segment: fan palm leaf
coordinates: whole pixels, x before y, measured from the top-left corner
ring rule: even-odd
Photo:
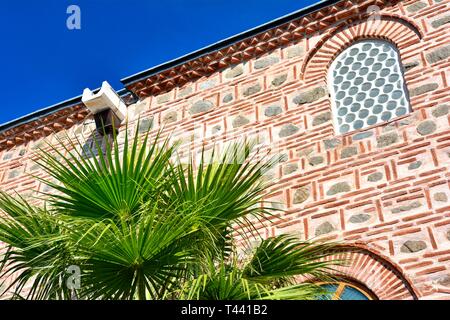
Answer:
[[[0,193],[0,206],[6,215],[0,215],[0,242],[7,244],[7,250],[1,260],[2,279],[13,277],[13,281],[5,287],[4,291],[10,291],[14,295],[20,295],[28,282],[32,281],[36,284],[26,293],[25,297],[37,299],[47,297],[65,297],[69,292],[60,286],[64,275],[64,269],[60,265],[70,265],[71,257],[70,250],[66,246],[66,238],[56,218],[44,209],[33,207],[20,197],[14,198],[4,193]]]
[[[246,239],[245,228],[253,228],[251,217],[262,220],[269,216],[272,208],[262,201],[264,192],[269,183],[262,178],[280,159],[274,157],[265,162],[258,160],[254,142],[246,141],[229,145],[221,155],[213,152],[208,160],[203,149],[198,165],[191,158],[186,166],[174,161],[178,143],[171,144],[169,137],[162,141],[160,132],[150,139],[150,130],[141,135],[138,127],[134,136],[130,137],[125,127],[123,140],[115,136],[102,142],[95,140],[96,151],[89,147],[89,154],[98,154],[88,159],[80,148],[84,144],[76,139],[67,139],[40,151],[39,163],[50,178],[35,177],[55,190],[40,197],[46,202],[44,207],[31,205],[24,199],[0,193],[0,207],[4,213],[0,220],[0,241],[5,243],[8,249],[2,257],[3,266],[0,277],[15,277],[8,289],[15,295],[33,299],[66,299],[75,297],[83,299],[279,299],[310,298],[319,291],[314,284],[294,284],[293,277],[299,275],[322,279],[328,276],[334,263],[326,260],[333,248],[333,244],[300,242],[286,235],[263,240],[251,256],[243,260],[237,258],[234,232],[239,231],[242,238]],[[68,289],[66,268],[77,265],[81,273],[81,287]]]

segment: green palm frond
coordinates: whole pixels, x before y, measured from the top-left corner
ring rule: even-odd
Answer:
[[[264,162],[256,159],[255,141],[245,141],[226,146],[221,154],[216,153],[216,148],[210,148],[213,150],[208,157],[203,149],[197,167],[192,159],[186,166],[181,164],[173,165],[170,173],[170,181],[168,185],[167,196],[164,201],[168,204],[173,203],[189,206],[195,205],[203,208],[203,217],[208,223],[208,236],[212,235],[211,244],[206,248],[200,248],[200,252],[210,255],[209,250],[215,250],[215,254],[227,256],[231,253],[232,232],[236,229],[232,226],[253,226],[248,217],[259,219],[270,215],[268,208],[261,201],[263,192],[268,185],[262,179],[266,173],[279,159],[275,156]],[[200,232],[197,236],[201,237]]]
[[[261,179],[270,167],[277,161],[277,157],[273,157],[266,162],[256,161],[250,157],[255,143],[251,141],[239,144],[232,144],[226,147],[222,155],[218,155],[213,151],[210,157],[206,158],[204,149],[201,155],[201,161],[195,170],[192,159],[186,167],[180,164],[174,168],[171,181],[168,201],[179,201],[185,203],[208,202],[208,206],[205,210],[204,217],[209,220],[211,224],[218,225],[232,221],[236,222],[240,218],[250,215],[259,215],[265,212],[263,207],[257,205],[261,202],[262,193],[267,185],[263,183]]]
[[[335,252],[337,245],[333,243],[324,243],[308,241],[300,241],[294,236],[286,234],[263,240],[257,248],[249,261],[244,268],[243,275],[245,278],[260,282],[270,282],[278,278],[302,275],[317,279],[332,278],[331,274],[334,267],[344,264],[345,261],[334,260],[331,262],[325,258],[332,256]]]
[[[301,242],[289,236],[282,236],[263,240],[249,259],[239,261],[233,234],[238,231],[245,240],[246,230],[254,228],[253,218],[262,219],[270,215],[271,209],[262,199],[265,190],[270,183],[264,180],[265,173],[280,160],[275,156],[266,161],[259,160],[254,141],[231,144],[222,154],[213,153],[210,158],[202,151],[199,165],[191,158],[186,166],[173,161],[178,145],[169,143],[170,137],[162,140],[160,131],[151,139],[149,131],[141,135],[138,127],[134,136],[130,137],[125,127],[123,140],[115,136],[100,143],[95,141],[98,153],[89,148],[89,153],[98,155],[87,159],[80,148],[84,143],[69,137],[41,151],[38,162],[50,178],[35,177],[54,189],[56,193],[42,194],[43,207],[31,205],[24,199],[0,193],[0,242],[7,244],[7,251],[0,256],[0,278],[13,277],[13,283],[6,288],[13,296],[35,299],[184,299],[310,299],[317,296],[321,289],[313,284],[295,284],[294,277],[299,275],[323,280],[331,275],[331,268],[339,262],[327,260],[335,245],[312,242]],[[81,273],[81,288],[67,288],[67,266],[79,266]]]
[[[186,283],[180,290],[180,299],[197,300],[249,300],[256,299],[264,294],[266,288],[262,285],[258,283],[252,283],[242,277],[241,270],[238,268],[236,259],[230,262],[222,261],[216,264],[211,259],[209,261],[207,273],[201,274]]]
[[[1,268],[0,278],[12,277],[13,281],[3,291],[12,291],[14,295],[19,295],[30,280],[35,284],[24,294],[27,298],[40,299],[48,297],[67,296],[68,292],[60,287],[64,272],[64,266],[70,264],[71,258],[70,250],[66,246],[65,235],[59,225],[57,217],[51,215],[45,210],[31,206],[22,198],[15,198],[5,193],[0,193],[0,206],[6,215],[0,215],[0,241],[7,244],[8,249],[1,259]]]
[[[87,160],[79,150],[80,141],[67,140],[71,142],[61,142],[56,146],[50,146],[53,153],[42,152],[42,157],[38,162],[47,173],[58,182],[56,183],[50,180],[40,179],[45,183],[60,193],[51,195],[50,202],[54,210],[61,211],[76,217],[82,217],[98,219],[115,218],[129,215],[135,212],[143,202],[155,195],[164,182],[169,161],[175,146],[167,146],[168,140],[164,141],[160,147],[155,143],[149,143],[148,132],[141,140],[137,129],[133,141],[129,140],[128,134],[125,134],[125,140],[122,149],[116,139],[111,145],[106,139],[105,154],[98,152],[98,156]],[[96,140],[97,149],[101,148],[100,143]],[[95,152],[91,149],[91,154]]]
[[[175,210],[166,210],[162,213],[159,203],[150,208],[144,208],[147,212],[137,221],[120,226],[112,221],[97,222],[85,232],[82,227],[77,233],[74,229],[73,237],[82,239],[78,242],[78,252],[83,263],[84,277],[82,294],[91,298],[118,299],[147,298],[158,299],[164,292],[160,290],[182,274],[186,272],[188,265],[194,262],[192,253],[193,249],[190,236],[203,226],[198,210],[181,214]]]
[[[231,257],[220,260],[208,259],[206,273],[198,275],[192,280],[187,282],[181,292],[181,297],[188,299],[211,300],[245,300],[266,299],[279,300],[291,299],[314,300],[327,293],[325,289],[316,283],[333,281],[337,278],[334,273],[336,266],[343,265],[346,261],[330,260],[325,259],[335,254],[338,245],[331,243],[321,243],[302,241],[291,235],[282,235],[263,240],[255,250],[246,263],[238,259],[235,252]],[[307,279],[315,280],[312,282],[296,283],[295,276],[302,276]]]

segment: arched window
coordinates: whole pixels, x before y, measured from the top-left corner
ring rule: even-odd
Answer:
[[[336,283],[327,283],[321,284],[321,287],[327,291],[328,293],[320,297],[320,300],[374,300],[378,298],[366,288],[362,287],[362,286],[347,282],[338,282]]]
[[[333,121],[337,133],[342,134],[355,130],[364,128],[390,120],[409,113],[410,109],[398,52],[395,47],[386,41],[378,40],[363,40],[355,43],[339,54],[332,64],[329,73],[329,83],[333,108]]]

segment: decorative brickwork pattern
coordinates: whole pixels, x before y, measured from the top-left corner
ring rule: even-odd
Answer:
[[[335,258],[345,259],[352,262],[350,264],[339,268],[336,273],[342,276],[347,277],[353,281],[363,284],[371,290],[379,300],[409,300],[418,298],[416,290],[402,272],[390,261],[378,253],[374,253],[367,249],[356,246],[344,248],[342,252],[337,254]]]
[[[374,252],[368,249],[365,245],[357,243],[351,246],[342,245],[342,249],[328,259],[343,260],[350,262],[336,269],[335,274],[348,279],[349,282],[357,283],[361,284],[365,287],[369,288],[373,295],[382,300],[396,300],[400,299],[405,300],[418,299],[417,290],[411,283],[407,276],[401,272],[398,266],[392,263],[389,259],[378,252]],[[306,280],[300,277],[297,279],[298,283]]]

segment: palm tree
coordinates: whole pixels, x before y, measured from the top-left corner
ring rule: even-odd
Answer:
[[[270,205],[262,201],[263,192],[270,182],[263,179],[265,173],[278,161],[275,157],[267,161],[255,160],[254,143],[244,141],[231,145],[222,156],[213,153],[208,159],[204,150],[198,164],[191,158],[186,165],[179,161],[176,144],[170,144],[168,139],[162,140],[159,133],[151,140],[149,132],[141,135],[136,127],[136,134],[131,138],[126,129],[122,138],[105,139],[105,150],[90,158],[80,151],[81,142],[74,138],[68,138],[39,152],[38,162],[50,178],[35,177],[52,188],[52,192],[40,195],[38,204],[22,197],[0,193],[0,241],[7,245],[0,261],[0,279],[13,279],[10,285],[4,284],[4,291],[12,292],[14,297],[33,299],[313,299],[324,292],[321,287],[309,281],[297,284],[294,277],[321,281],[333,279],[333,267],[341,262],[327,259],[337,247],[333,244],[300,241],[297,237],[285,235],[259,240],[260,244],[251,250],[241,250],[252,239],[243,232],[254,225],[254,219],[265,220],[274,212]],[[237,230],[241,235],[239,243],[233,235]],[[80,278],[69,273],[80,271]],[[97,151],[103,147],[95,140]],[[92,156],[95,148],[88,148]]]

